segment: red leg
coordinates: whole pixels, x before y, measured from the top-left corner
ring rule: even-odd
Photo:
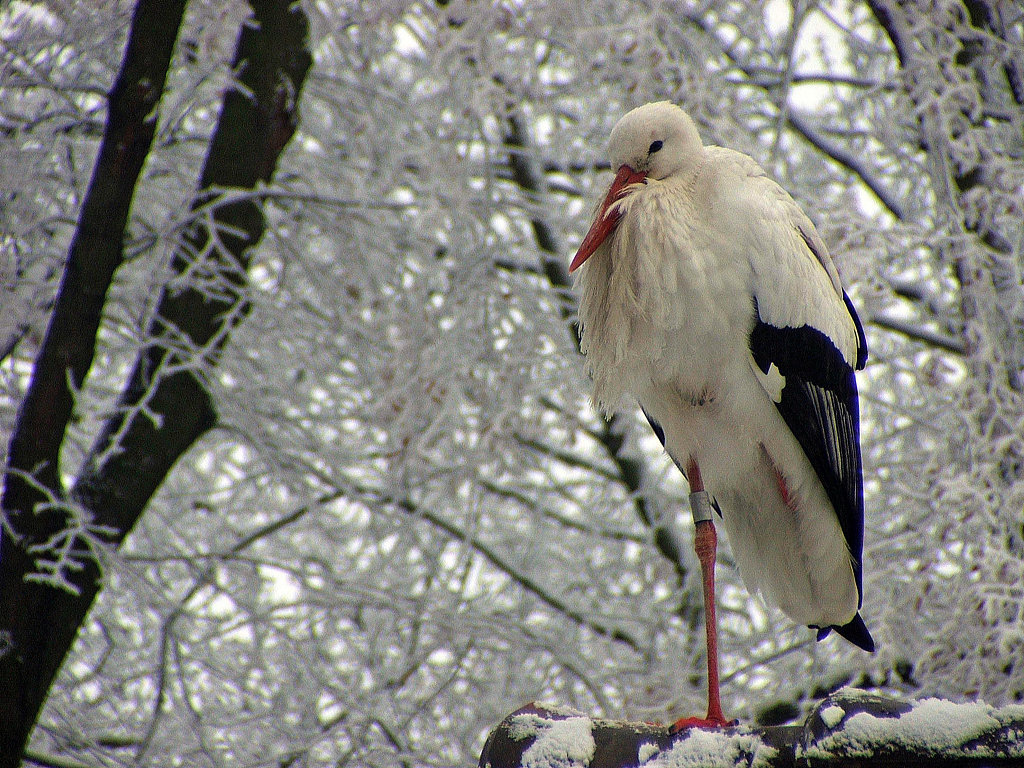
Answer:
[[[674,723],[670,730],[674,732],[690,727],[701,727],[705,728],[724,727],[733,724],[725,718],[721,707],[718,663],[717,628],[714,573],[717,547],[717,533],[712,520],[701,520],[696,523],[695,542],[695,549],[701,568],[705,616],[708,680],[708,710],[706,718],[683,718]],[[687,474],[692,490],[696,493],[704,490],[701,476],[696,462],[691,459],[687,467]]]

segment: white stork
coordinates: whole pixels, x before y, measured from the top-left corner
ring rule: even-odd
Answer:
[[[577,272],[582,340],[598,403],[607,411],[617,408],[626,394],[636,398],[665,449],[689,481],[697,552],[702,568],[706,623],[709,701],[707,717],[681,719],[673,727],[728,725],[720,707],[714,592],[715,531],[711,510],[720,516],[748,591],[762,590],[794,621],[817,629],[820,640],[832,630],[870,652],[875,645],[859,613],[862,600],[863,491],[855,369],[865,366],[866,346],[863,330],[822,239],[795,201],[748,156],[718,146],[704,146],[689,115],[667,101],[642,106],[626,114],[611,131],[609,153],[616,176],[569,268]]]

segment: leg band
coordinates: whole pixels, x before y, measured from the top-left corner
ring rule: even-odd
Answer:
[[[690,493],[689,498],[693,520],[695,524],[699,522],[713,520],[713,505],[710,496],[706,490]]]

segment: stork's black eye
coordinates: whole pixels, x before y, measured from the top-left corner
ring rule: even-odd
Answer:
[[[663,144],[662,140],[657,140],[652,142],[649,148],[648,153],[649,155],[653,154],[657,152],[662,148]]]

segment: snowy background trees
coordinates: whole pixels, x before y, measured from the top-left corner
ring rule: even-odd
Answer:
[[[745,593],[726,551],[719,571],[726,712],[744,719],[797,716],[820,694],[843,683],[1006,705],[1024,698],[1024,424],[1024,292],[1024,12],[1009,2],[741,3],[303,3],[292,24],[309,23],[305,52],[280,30],[257,35],[247,3],[187,4],[159,102],[154,134],[138,179],[94,172],[130,27],[149,3],[13,2],[0,12],[0,415],[6,452],[0,631],[9,650],[25,573],[39,594],[85,617],[77,640],[60,668],[28,749],[28,765],[464,765],[475,761],[487,729],[520,704],[538,697],[613,716],[665,720],[700,710],[704,688],[700,596],[682,480],[637,419],[600,420],[575,346],[574,303],[565,269],[607,175],[604,142],[618,116],[641,102],[671,98],[695,116],[705,140],[750,152],[804,205],[827,241],[867,327],[871,359],[862,379],[867,508],[864,615],[881,648],[873,658],[796,626]],[[90,187],[103,182],[132,202],[124,236],[106,240],[116,267],[101,312],[89,375],[50,378],[69,395],[67,418],[49,431],[18,428]],[[17,463],[14,445],[43,434],[59,464]],[[246,105],[261,104],[275,130],[237,129]],[[111,501],[126,487],[141,504],[138,521]],[[263,69],[291,73],[259,89],[245,77]],[[80,263],[96,278],[96,249],[83,250]],[[160,400],[175,381],[187,382],[178,400]],[[253,3],[265,20],[287,4]],[[10,651],[0,661],[0,677],[15,673]],[[205,311],[209,337],[192,334]]]

